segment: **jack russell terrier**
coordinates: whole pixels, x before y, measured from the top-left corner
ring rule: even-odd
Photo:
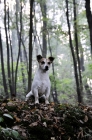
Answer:
[[[45,99],[45,104],[49,104],[49,101],[48,101],[50,93],[50,88],[51,86],[49,77],[48,72],[50,65],[53,61],[54,59],[54,57],[49,57],[48,59],[44,58],[40,55],[37,55],[37,60],[39,64],[38,70],[37,71],[34,77],[32,84],[31,90],[26,96],[26,100],[25,100],[26,102],[29,98],[29,97],[33,95],[35,98],[35,104],[39,104],[39,97],[43,96]]]

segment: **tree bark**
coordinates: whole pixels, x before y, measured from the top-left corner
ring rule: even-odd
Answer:
[[[82,103],[82,98],[81,94],[79,81],[78,77],[77,64],[75,56],[74,49],[72,42],[71,33],[69,19],[69,14],[68,10],[69,12],[68,5],[68,0],[66,0],[66,7],[67,11],[66,12],[67,22],[68,28],[69,40],[71,52],[73,58],[74,72],[76,83],[76,89],[78,97],[78,102],[81,103]]]
[[[32,12],[33,10],[33,6],[34,0],[30,0],[30,23],[29,36],[29,64],[28,77],[28,93],[31,89],[31,85],[32,75],[32,40],[33,26],[33,16]]]
[[[46,58],[47,52],[47,34],[46,36],[47,32],[47,21],[46,20],[47,16],[47,12],[45,11],[47,11],[46,2],[44,1],[42,1],[40,5],[41,7],[42,14],[43,18],[43,22],[42,35],[43,41],[43,45],[42,49],[43,47],[42,52],[42,56]]]
[[[15,73],[15,97],[16,95],[16,90],[17,86],[16,88],[17,80],[17,74],[18,70],[19,58],[20,54],[21,40],[21,28],[19,33],[18,19],[18,14],[19,8],[19,4],[18,0],[16,0],[16,24],[17,30],[18,44],[18,48],[19,46],[18,50],[18,54],[16,66]]]
[[[79,47],[78,36],[77,31],[78,33],[77,26],[77,18],[76,9],[76,5],[75,0],[73,0],[74,12],[74,30],[75,42],[76,54],[77,58],[76,56],[77,60],[77,68],[78,72],[77,70],[78,74],[78,78],[79,84],[81,86],[79,86],[81,94],[83,93],[83,89],[82,78],[81,73],[80,62],[79,51]]]
[[[8,79],[10,91],[11,95],[12,93],[12,86],[11,79],[11,75],[10,72],[11,74],[10,69],[10,53],[9,44],[8,37],[7,24],[7,20],[6,22],[7,18],[6,16],[7,16],[6,4],[6,0],[4,0],[4,13],[5,13],[4,17],[4,21],[5,31],[6,39],[7,53],[7,65],[8,75]],[[9,24],[9,19],[8,21],[8,26]],[[9,10],[8,13],[9,15]]]
[[[25,78],[24,69],[22,64],[25,63],[23,61],[22,50],[20,45],[20,57],[21,65],[22,79],[23,83],[24,93],[26,92],[26,82]],[[20,37],[21,44],[22,46],[22,35],[23,27],[22,23],[23,25],[22,20],[22,4],[21,2],[21,6],[20,17],[20,24],[21,36],[20,35],[21,39]]]
[[[14,97],[15,95],[14,90],[15,92],[14,83],[14,71],[13,60],[13,56],[12,45],[10,35],[10,22],[9,18],[10,20],[9,8],[8,6],[8,32],[9,40],[10,44],[9,42],[10,46],[10,50],[9,50],[11,55],[10,59],[11,57],[11,91],[12,89],[11,93],[11,97]]]
[[[85,5],[86,11],[86,15],[88,23],[90,35],[90,39],[91,51],[91,57],[92,55],[92,15],[90,7],[91,7],[90,2],[90,0],[85,0]]]
[[[1,62],[2,73],[3,81],[4,89],[6,96],[7,99],[9,96],[8,90],[7,86],[5,73],[4,66],[4,61],[3,57],[4,59],[3,54],[3,49],[2,45],[1,32],[0,33],[0,48]]]

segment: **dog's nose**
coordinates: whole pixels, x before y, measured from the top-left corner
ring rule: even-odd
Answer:
[[[48,70],[48,66],[45,66],[45,70]]]

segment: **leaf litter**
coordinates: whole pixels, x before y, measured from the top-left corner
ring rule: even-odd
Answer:
[[[3,136],[3,140],[9,139],[11,136],[12,138],[10,139],[16,140],[92,140],[92,107],[88,106],[81,105],[81,103],[78,107],[78,105],[74,106],[69,104],[57,104],[51,103],[48,105],[41,103],[38,105],[31,104],[30,102],[25,102],[19,101],[16,99],[14,100],[9,100],[1,102],[0,101],[0,134],[1,135],[2,135],[2,131],[4,135]],[[1,137],[0,135],[0,138],[1,140]],[[7,131],[7,136],[6,134]]]

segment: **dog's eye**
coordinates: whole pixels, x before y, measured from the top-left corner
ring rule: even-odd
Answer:
[[[48,62],[49,65],[52,63]]]
[[[42,60],[41,64],[45,64],[44,60],[43,62]]]

